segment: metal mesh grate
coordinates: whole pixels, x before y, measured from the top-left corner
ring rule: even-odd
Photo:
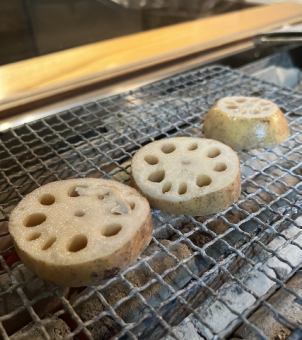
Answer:
[[[266,311],[285,332],[301,331],[302,292],[292,288],[289,279],[298,276],[302,261],[302,240],[299,216],[301,212],[302,94],[263,82],[224,67],[213,66],[195,70],[125,93],[86,104],[2,133],[0,148],[0,187],[1,219],[0,332],[3,338],[21,339],[23,335],[39,334],[41,339],[75,338],[105,339],[113,337],[124,339],[156,339],[166,335],[177,338],[174,327],[189,315],[202,338],[222,338],[235,330],[247,338],[264,338],[271,334],[250,315],[258,306]],[[170,216],[157,211],[153,212],[154,232],[151,244],[135,264],[118,275],[96,287],[63,290],[41,281],[27,270],[17,258],[7,235],[7,221],[11,210],[23,196],[39,186],[51,181],[75,177],[111,177],[127,182],[130,171],[129,161],[136,150],[150,141],[174,135],[201,135],[200,122],[208,108],[220,97],[239,94],[266,97],[277,103],[287,115],[291,130],[291,137],[281,145],[268,150],[262,149],[241,153],[242,193],[239,201],[221,213],[207,217]],[[274,304],[274,292],[278,289],[291,299],[291,306],[301,317],[296,319]]]

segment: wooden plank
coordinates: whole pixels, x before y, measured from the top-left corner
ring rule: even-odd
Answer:
[[[44,98],[41,104],[39,101],[27,103],[21,98],[13,102],[14,107],[9,107],[10,102],[6,108],[4,103],[0,108],[1,117],[0,122],[0,132],[15,126],[30,122],[32,121],[91,101],[125,92],[174,75],[178,73],[186,71],[204,64],[225,58],[231,55],[249,50],[253,47],[250,41],[246,42],[242,41],[216,50],[211,50],[211,53],[207,53],[190,56],[182,59],[180,63],[179,60],[165,64],[165,67],[155,67],[133,74],[128,77],[123,77],[119,80],[103,82],[102,85],[88,91],[83,91],[83,87],[77,91],[72,92],[72,96],[60,98],[57,96]],[[39,94],[36,98],[39,99]]]
[[[90,84],[131,72],[153,65],[165,62],[191,54],[223,46],[231,42],[238,41],[251,37],[258,33],[277,27],[285,23],[298,22],[302,20],[302,5],[282,3],[268,6],[258,7],[180,24],[88,45],[0,67],[0,109],[6,109],[20,103],[26,103],[59,93],[80,88],[85,85]]]

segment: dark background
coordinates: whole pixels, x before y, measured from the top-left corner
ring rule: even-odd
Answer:
[[[194,19],[213,14],[220,13],[243,7],[241,0],[236,3],[217,0],[197,0],[183,1],[167,0],[165,7],[157,8],[150,8],[156,3],[151,1],[148,8],[126,8],[109,0],[0,0],[0,65],[81,45],[163,26]]]

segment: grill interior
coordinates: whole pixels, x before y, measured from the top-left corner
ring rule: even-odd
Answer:
[[[241,328],[259,338],[266,338],[267,334],[249,315],[258,307],[264,308],[290,332],[301,329],[301,320],[294,320],[273,304],[270,298],[278,288],[295,298],[292,303],[302,312],[302,296],[288,284],[288,280],[299,272],[302,261],[302,249],[301,224],[298,218],[301,214],[302,94],[264,82],[225,67],[211,66],[190,71],[129,92],[92,102],[1,133],[0,156],[0,229],[1,233],[0,316],[0,332],[3,338],[19,339],[38,334],[43,339],[75,338],[80,339],[107,339],[115,337],[122,339],[157,339],[163,336],[178,338],[174,328],[188,316],[193,321],[200,335],[206,338],[222,338]],[[205,112],[222,96],[239,95],[267,97],[280,106],[289,121],[292,136],[278,147],[241,152],[242,193],[239,201],[221,213],[206,217],[172,216],[153,210],[154,233],[151,244],[136,263],[108,281],[102,282],[99,286],[79,289],[62,289],[42,281],[26,269],[17,257],[7,232],[7,223],[10,212],[22,197],[41,185],[56,180],[78,177],[97,177],[114,178],[125,182],[129,180],[131,156],[143,145],[155,140],[171,136],[202,136],[201,127]]]

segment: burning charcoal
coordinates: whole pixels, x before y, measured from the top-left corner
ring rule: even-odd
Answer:
[[[70,333],[70,329],[64,321],[58,318],[53,318],[44,326],[51,340],[57,340],[64,339]],[[39,325],[32,322],[26,326],[10,337],[11,340],[28,340],[26,339],[35,340],[44,340],[45,338],[44,334]]]
[[[58,288],[53,285],[46,282],[37,277],[34,273],[27,269],[24,265],[21,264],[11,270],[12,275],[17,281],[12,281],[10,277],[7,273],[0,274],[0,316],[3,316],[25,305],[17,291],[17,287],[22,287],[25,294],[28,299],[31,300],[40,296],[40,298],[33,306],[37,314],[42,317],[58,309],[61,303],[60,298],[55,294],[54,290],[56,290],[59,296],[65,295],[68,293],[68,289]],[[11,333],[24,326],[29,322],[29,316],[26,310],[24,309],[17,314],[7,320],[6,325],[7,330]]]
[[[146,307],[136,294],[131,298],[116,308],[116,312],[125,322],[135,322],[143,313]],[[94,338],[108,339],[120,330],[120,326],[109,316],[105,316],[88,327]],[[83,321],[90,320],[98,315],[106,308],[95,294],[74,308]],[[163,299],[168,298],[171,292],[166,287],[157,281],[139,293],[146,299],[148,304],[154,307],[159,305]],[[130,294],[130,289],[124,281],[118,281],[104,289],[102,293],[109,304],[113,305]],[[126,278],[136,288],[143,286],[155,277],[151,270],[142,264],[142,265],[127,273]],[[164,280],[176,289],[181,289],[189,282],[191,278],[182,267],[179,267],[164,277]],[[150,261],[150,265],[155,272],[161,274],[168,269],[176,265],[176,260],[166,254],[160,253],[156,255]],[[170,247],[169,251],[178,258],[179,261],[189,257],[192,253],[186,244],[177,244]],[[152,253],[158,249],[158,245],[150,245],[144,254]],[[196,270],[194,260],[190,260],[188,266],[192,271]],[[80,295],[82,296],[90,292],[90,288],[86,288]],[[171,242],[166,240],[162,242],[165,247],[169,246]]]
[[[267,336],[271,339],[287,339],[291,332],[287,327],[277,320],[277,318],[272,311],[263,306],[250,316],[249,321],[259,329]],[[301,302],[297,301],[296,297],[283,289],[279,289],[268,301],[281,315],[286,315],[289,320],[297,324],[301,323],[302,317],[302,311]],[[298,272],[287,284],[288,288],[294,290],[300,297],[302,294],[302,273]],[[255,333],[247,325],[243,325],[236,331],[235,335],[242,339],[255,339]]]
[[[22,264],[12,269],[12,274],[18,283],[12,283],[11,279],[7,273],[3,273],[0,277],[0,291],[1,295],[0,308],[0,315],[4,315],[14,310],[19,307],[23,304],[19,296],[15,290],[16,286],[20,284],[23,288],[24,292],[29,300],[35,298],[40,294],[44,294],[44,298],[36,304],[39,306],[37,312],[42,315],[44,315],[52,311],[55,307],[59,305],[59,298],[55,298],[54,293],[49,293],[50,291],[54,292],[54,289],[59,289],[59,294],[66,294],[69,289],[58,288],[51,284],[44,281],[37,277],[34,273],[29,270]],[[50,303],[45,303],[47,301]],[[48,294],[44,293],[48,292]]]
[[[199,335],[197,330],[194,326],[193,322],[188,318],[187,318],[177,326],[173,328],[173,333],[176,335],[177,339],[192,340],[204,340],[204,338]],[[163,340],[171,340],[175,339],[175,338],[169,335],[165,337],[164,336]]]
[[[115,335],[120,329],[120,327],[110,316],[105,316],[91,325],[87,327],[91,334],[94,339],[108,339]],[[95,294],[85,301],[77,306],[75,309],[77,313],[83,321],[88,321],[94,318],[105,310],[104,306],[100,300]],[[85,292],[90,291],[88,287]]]
[[[185,259],[191,256],[192,254],[191,250],[189,249],[187,245],[183,243],[179,243],[169,247],[170,241],[164,239],[161,243],[166,249],[180,261]],[[177,261],[169,255],[165,253],[161,262],[158,257],[155,257],[150,260],[150,264],[154,271],[161,274],[168,269],[172,267],[177,265]],[[176,284],[178,283],[174,279],[179,273],[179,268],[170,273],[164,278],[170,283],[174,280]],[[194,271],[195,267],[193,270]]]
[[[123,163],[119,166],[125,170],[121,170],[120,168],[116,167],[110,172],[114,180],[127,184],[132,186],[131,171],[131,160],[129,160]]]
[[[0,223],[0,251],[1,253],[6,251],[7,250],[13,245],[11,237],[8,232],[8,223],[7,221],[3,221],[1,222]]]

